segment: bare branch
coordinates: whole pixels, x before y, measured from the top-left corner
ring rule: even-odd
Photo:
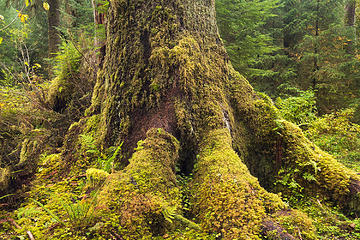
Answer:
[[[10,23],[1,29],[0,28],[0,32],[4,31],[5,30],[13,24],[18,17],[17,15],[16,17],[14,17]],[[25,7],[25,3],[22,8],[19,12],[20,14],[22,12]]]

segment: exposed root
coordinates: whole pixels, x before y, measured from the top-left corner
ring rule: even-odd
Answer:
[[[277,195],[268,192],[261,187],[256,178],[251,175],[246,166],[232,148],[231,143],[231,138],[228,130],[226,128],[211,131],[201,142],[199,155],[194,171],[195,176],[192,183],[193,199],[193,210],[203,230],[210,232],[214,232],[222,235],[223,239],[257,239],[261,236],[262,225],[266,225],[265,218],[270,217],[278,211],[287,209],[285,205]]]

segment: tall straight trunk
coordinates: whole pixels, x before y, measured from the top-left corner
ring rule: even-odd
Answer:
[[[58,46],[60,42],[60,35],[58,29],[57,29],[60,25],[60,12],[59,8],[60,4],[60,0],[48,0],[48,1],[50,8],[48,12],[48,46],[49,56],[52,57],[54,53],[58,52]]]
[[[356,1],[354,0],[348,0],[348,1],[345,8],[346,13],[345,16],[345,24],[347,28],[348,36],[347,47],[346,49],[349,54],[355,54],[354,50],[354,44],[356,41],[356,29],[355,25],[356,19]]]
[[[106,47],[104,36],[101,34],[101,30],[103,26],[105,23],[105,13],[101,12],[100,13],[98,9],[101,7],[102,4],[97,2],[96,0],[92,0],[93,14],[94,23],[95,27],[94,44],[97,49],[98,56],[97,57],[98,64],[101,66],[105,55],[105,51]]]
[[[288,175],[302,187],[301,194],[322,196],[335,202],[345,209],[359,212],[359,177],[306,139],[298,127],[280,118],[277,110],[269,98],[255,92],[246,79],[234,71],[219,36],[215,18],[215,0],[171,0],[165,1],[119,0],[110,2],[107,20],[107,45],[105,59],[94,90],[91,108],[87,110],[88,123],[75,125],[71,130],[78,131],[81,125],[97,136],[98,141],[107,147],[123,143],[122,152],[125,169],[110,176],[98,196],[105,212],[102,216],[106,226],[102,230],[112,236],[117,232],[123,239],[135,239],[173,234],[176,228],[200,230],[205,234],[213,233],[224,239],[256,239],[263,235],[279,239],[300,239],[303,235],[312,236],[314,228],[306,216],[288,208],[277,195],[270,193],[264,189],[281,191],[290,197],[296,190],[291,190],[286,186],[275,188],[274,184],[283,174]],[[192,208],[186,210],[181,201],[180,187],[175,178],[178,173],[193,174],[192,180],[187,185],[187,200]],[[285,215],[295,219],[302,228],[280,227]],[[303,174],[311,174],[316,179],[307,181]],[[73,159],[67,164],[77,164]]]
[[[320,0],[317,0],[316,10],[315,29],[315,42],[314,49],[313,68],[313,77],[312,84],[313,90],[316,90],[317,86],[317,77],[316,75],[319,69],[318,62],[318,57],[319,51],[318,47],[319,35],[319,20],[320,16],[319,15],[320,13],[319,8]]]

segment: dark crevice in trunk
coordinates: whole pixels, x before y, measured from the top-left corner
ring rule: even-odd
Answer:
[[[65,100],[60,98],[57,95],[55,98],[55,102],[53,108],[54,111],[59,113],[63,113],[66,108],[66,104]]]
[[[248,153],[245,157],[244,162],[247,166],[251,174],[257,178],[261,186],[268,191],[272,192],[276,179],[273,177],[278,175],[277,174],[280,168],[284,166],[283,157],[283,150],[285,147],[280,137],[273,141],[267,142],[266,140],[261,143],[252,136],[252,141],[248,143],[247,149]],[[240,153],[237,151],[238,155]]]
[[[189,176],[193,172],[194,166],[196,159],[197,154],[196,153],[196,147],[195,149],[196,144],[194,140],[188,139],[181,141],[181,149],[179,153],[179,166],[180,174],[185,176]]]
[[[149,38],[150,37],[149,32],[146,28],[141,34],[140,37],[141,42],[143,46],[143,56],[145,64],[146,65],[148,65],[148,59],[150,58],[151,54],[151,46]]]

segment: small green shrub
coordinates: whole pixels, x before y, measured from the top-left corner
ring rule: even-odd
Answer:
[[[83,134],[79,136],[82,138],[80,139],[82,148],[85,153],[87,158],[91,161],[91,160],[95,160],[96,166],[105,171],[109,173],[111,172],[114,167],[114,163],[120,152],[122,144],[116,147],[111,147],[107,149],[105,153],[101,152],[96,145],[94,137],[88,134]]]
[[[305,135],[312,141],[322,149],[333,155],[340,161],[348,167],[352,168],[357,171],[360,171],[360,125],[351,122],[354,113],[354,109],[348,109],[332,114],[322,116],[314,121],[305,132]]]
[[[298,96],[293,96],[282,99],[281,97],[277,98],[275,104],[279,109],[280,113],[283,118],[296,124],[300,126],[308,124],[312,122],[316,119],[316,112],[317,112],[315,99],[314,92],[310,90],[306,91],[299,91]]]
[[[65,79],[72,75],[79,73],[80,64],[81,62],[81,55],[73,43],[62,41],[61,45],[59,47],[59,51],[56,55],[54,59],[55,61],[54,70],[54,74],[55,76],[59,76],[60,78]]]
[[[94,212],[96,204],[96,197],[95,195],[91,201],[85,200],[81,200],[74,203],[63,204],[63,206],[67,214],[69,220],[72,226],[72,227],[77,228],[87,227],[91,226],[91,224],[94,218]]]

